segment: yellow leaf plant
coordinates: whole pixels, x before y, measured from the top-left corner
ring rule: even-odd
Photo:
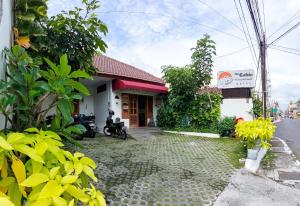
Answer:
[[[60,137],[55,133],[51,131],[45,131],[31,128],[22,133],[13,132],[6,135],[0,133],[0,205],[11,206],[48,206],[52,205],[57,206],[74,206],[78,204],[93,206],[106,206],[105,198],[101,191],[97,190],[91,182],[98,182],[94,172],[96,166],[95,162],[81,153],[77,152],[73,154],[70,152],[62,149],[63,144]]]

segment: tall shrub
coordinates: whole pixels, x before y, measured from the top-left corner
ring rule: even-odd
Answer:
[[[0,92],[2,95],[0,99],[0,111],[5,117],[5,130],[10,122],[10,126],[13,131],[23,132],[26,128],[34,127],[46,129],[45,118],[51,109],[56,111],[56,116],[51,125],[51,129],[58,132],[66,137],[72,133],[80,133],[84,131],[84,127],[80,125],[70,126],[73,121],[71,115],[74,110],[74,101],[82,99],[82,95],[89,95],[88,89],[82,84],[77,81],[78,78],[82,78],[87,79],[92,77],[84,71],[77,71],[71,72],[71,67],[68,63],[68,59],[66,55],[61,56],[59,66],[48,59],[45,60],[51,69],[43,70],[37,60],[29,56],[25,49],[18,46],[14,46],[11,51],[6,52],[8,57],[7,78],[0,81]]]
[[[162,66],[163,77],[170,87],[170,91],[167,99],[164,105],[158,112],[158,125],[162,127],[177,127],[186,126],[188,122],[194,127],[210,127],[212,123],[218,120],[220,113],[220,108],[221,96],[218,94],[197,94],[198,90],[211,82],[212,77],[213,57],[216,54],[215,43],[209,36],[205,34],[203,38],[198,40],[195,48],[192,48],[193,53],[191,57],[192,63],[184,67],[168,66]]]
[[[193,100],[192,105],[189,109],[189,115],[191,123],[191,126],[198,128],[209,128],[213,126],[213,124],[217,123],[220,117],[221,109],[220,110],[220,105],[222,100],[222,96],[218,93],[204,93],[202,94],[197,94],[195,99]]]

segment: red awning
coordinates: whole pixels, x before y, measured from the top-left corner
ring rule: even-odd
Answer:
[[[112,87],[113,91],[118,90],[130,89],[146,91],[158,93],[168,93],[168,88],[162,85],[153,84],[134,81],[124,80],[117,79],[113,81],[113,83]]]

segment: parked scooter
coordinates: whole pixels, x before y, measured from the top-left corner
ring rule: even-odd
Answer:
[[[79,114],[81,115],[74,115],[73,118],[74,120],[72,124],[71,125],[81,124],[82,125],[86,128],[86,132],[82,134],[75,139],[79,140],[82,140],[84,136],[85,137],[90,137],[94,138],[96,134],[97,130],[97,127],[95,121],[95,115],[91,115],[87,116],[83,114]],[[50,126],[52,121],[55,117],[55,115],[50,115],[46,117],[46,123],[49,128]]]
[[[103,133],[107,136],[116,136],[121,137],[124,141],[127,137],[126,126],[124,126],[124,122],[122,122],[121,123],[120,118],[116,118],[115,124],[113,121],[112,116],[114,115],[114,111],[110,110],[109,112],[109,116],[108,116],[106,121],[106,125],[103,129]]]
[[[89,115],[89,116],[82,114],[78,114],[80,115],[76,115],[72,118],[74,118],[74,122],[75,124],[79,124],[83,125],[86,129],[86,132],[81,136],[88,137],[94,138],[97,132],[97,127],[95,121],[95,115]]]

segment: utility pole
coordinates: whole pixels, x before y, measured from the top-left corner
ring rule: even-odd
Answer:
[[[262,82],[262,93],[263,111],[263,117],[266,118],[267,118],[267,96],[268,96],[267,92],[266,69],[266,48],[267,50],[266,44],[265,33],[263,33],[262,38],[262,39],[260,42],[260,47],[261,65],[261,76]]]

